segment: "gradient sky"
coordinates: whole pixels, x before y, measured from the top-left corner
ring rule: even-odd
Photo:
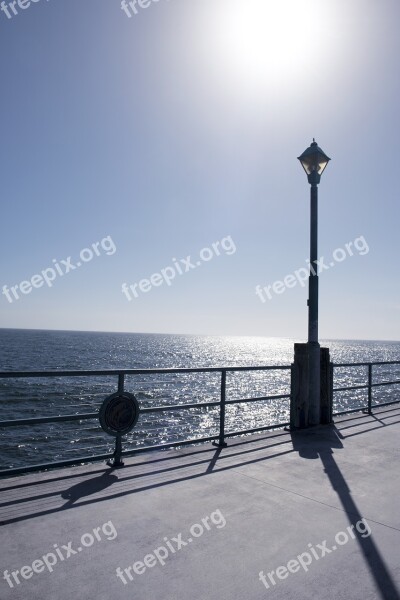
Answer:
[[[5,294],[0,295],[0,327],[279,336],[307,339],[307,288],[297,285],[263,303],[255,293],[255,285],[268,286],[306,265],[309,249],[309,190],[307,179],[296,157],[315,139],[331,159],[319,185],[319,254],[330,260],[333,251],[363,235],[370,249],[364,256],[356,252],[320,275],[320,337],[400,340],[399,196],[400,10],[399,0],[280,0],[154,0],[128,19],[118,0],[39,0],[10,18],[0,11],[1,77],[1,287],[17,285],[70,256],[76,264],[81,250],[110,235],[117,251],[110,256],[103,252],[77,269],[56,278],[51,288],[44,284],[10,303]],[[137,283],[189,254],[196,261],[200,250],[228,236],[234,241],[236,252],[217,256],[193,269],[128,301],[120,286]]]

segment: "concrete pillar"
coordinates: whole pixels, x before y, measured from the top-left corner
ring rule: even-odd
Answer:
[[[294,363],[292,364],[291,387],[290,424],[291,428],[305,428],[314,425],[331,423],[332,419],[332,387],[329,348],[320,348],[320,392],[316,406],[310,406],[310,402],[314,400],[310,395],[310,378],[312,374],[310,371],[310,345],[306,343],[296,343],[294,346]]]

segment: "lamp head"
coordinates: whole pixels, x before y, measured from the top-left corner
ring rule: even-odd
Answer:
[[[330,159],[317,144],[314,138],[311,144],[298,158],[303,168],[307,175],[310,184],[319,184],[321,176],[327,165]]]

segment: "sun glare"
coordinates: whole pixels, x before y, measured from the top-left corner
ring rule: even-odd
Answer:
[[[216,43],[216,52],[214,56],[217,68],[228,78],[242,85],[250,91],[261,91],[275,84],[281,86],[291,85],[307,74],[315,73],[323,56],[324,36],[328,24],[322,3],[314,0],[305,0],[301,3],[297,0],[229,0],[219,2],[218,16],[211,26],[212,44]]]

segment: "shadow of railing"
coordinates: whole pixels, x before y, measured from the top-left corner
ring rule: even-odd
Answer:
[[[283,431],[270,434],[267,438],[260,436],[255,443],[254,438],[240,439],[231,442],[230,446],[225,449],[200,446],[187,452],[181,451],[169,452],[166,457],[162,452],[153,460],[150,455],[122,469],[97,469],[89,473],[66,474],[65,477],[52,477],[54,471],[44,474],[44,479],[31,482],[18,482],[14,485],[4,486],[3,483],[11,483],[3,480],[0,485],[0,489],[3,493],[8,491],[13,497],[0,503],[0,526],[104,501],[114,499],[139,492],[166,486],[214,474],[242,466],[273,459],[293,452],[290,435]],[[40,503],[47,499],[52,499],[54,505],[42,510]],[[63,483],[67,484],[74,478],[83,480],[71,486],[63,488]],[[7,509],[13,510],[14,514],[7,514]]]
[[[372,415],[348,415],[335,425],[322,427],[312,444],[306,442],[309,432],[297,432],[277,431],[262,435],[231,439],[228,448],[216,448],[210,445],[145,455],[136,458],[134,462],[118,470],[107,467],[101,468],[89,464],[85,473],[79,468],[75,474],[50,471],[32,481],[31,476],[21,477],[15,480],[3,480],[0,484],[0,491],[9,493],[9,498],[0,502],[0,524],[4,525],[118,498],[147,490],[154,489],[212,475],[242,466],[269,461],[294,452],[307,459],[321,460],[325,473],[343,508],[349,519],[361,520],[362,516],[352,496],[348,485],[334,457],[334,451],[340,451],[347,438],[385,428],[400,422],[400,407],[381,411]],[[398,600],[400,595],[372,536],[361,538],[356,536],[362,554],[375,581],[381,600]],[[43,508],[44,499],[49,499],[50,506]],[[358,430],[348,433],[353,428]]]

